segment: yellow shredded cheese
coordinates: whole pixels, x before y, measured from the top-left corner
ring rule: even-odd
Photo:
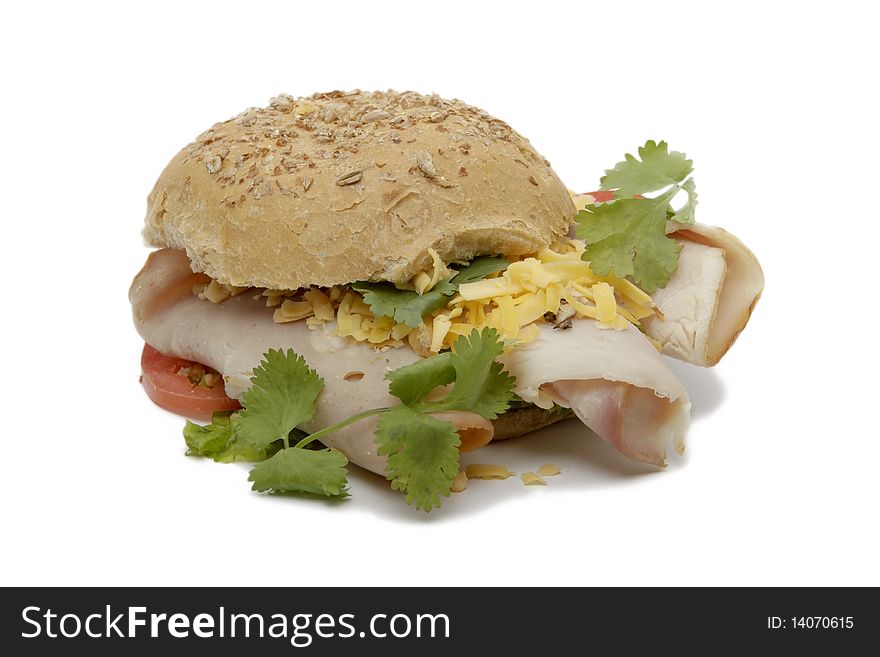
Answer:
[[[430,350],[435,353],[440,351],[442,347],[447,334],[451,326],[451,321],[446,315],[439,315],[434,317],[432,327],[432,337]]]
[[[522,328],[519,333],[518,340],[521,343],[527,343],[537,338],[541,330],[538,325],[533,323]]]
[[[584,210],[587,206],[595,203],[594,197],[589,194],[578,194],[572,191],[569,191],[570,194],[577,210]]]
[[[565,288],[562,295],[566,302],[575,310],[577,314],[584,317],[596,319],[597,318],[597,314],[595,306],[589,305],[584,297],[580,296],[569,288]]]
[[[411,285],[416,292],[421,295],[430,290],[441,280],[450,277],[451,273],[443,262],[438,253],[432,247],[426,250],[432,259],[432,264],[430,272],[421,272],[415,275],[411,281]]]
[[[454,321],[450,327],[441,324],[448,345],[449,337],[466,334],[468,328],[490,326],[498,329],[504,339],[526,342],[539,334],[532,326],[547,313],[558,315],[564,304],[572,309],[577,316],[597,319],[603,328],[624,329],[629,322],[638,325],[639,321],[658,312],[649,296],[629,281],[609,276],[597,276],[583,259],[584,243],[578,240],[566,240],[539,251],[536,255],[514,262],[498,277],[461,285],[456,298],[449,305],[463,307],[466,311],[458,322]],[[572,311],[567,311],[564,316],[570,316]]]
[[[539,466],[537,470],[537,474],[543,476],[552,476],[559,475],[561,471],[558,465],[550,463]]]
[[[359,295],[352,294],[351,311],[355,313],[367,316],[372,315],[372,312],[368,304],[364,302],[362,297]]]
[[[285,300],[280,307],[275,310],[273,318],[276,323],[283,323],[295,321],[309,317],[314,314],[312,306],[308,301],[299,301]]]
[[[540,333],[539,323],[545,318],[561,328],[573,317],[596,319],[602,329],[622,330],[629,324],[638,325],[646,318],[660,314],[651,297],[627,279],[596,275],[582,258],[585,248],[583,240],[564,239],[531,255],[511,262],[506,270],[481,280],[461,285],[456,294],[415,328],[386,317],[376,318],[359,293],[339,285],[325,290],[314,286],[305,291],[264,289],[261,293],[269,307],[274,307],[275,322],[290,322],[304,319],[310,328],[317,329],[335,320],[338,335],[384,348],[402,345],[405,338],[417,353],[424,356],[454,348],[457,338],[486,327],[496,328],[503,339],[523,344],[535,339]],[[433,264],[412,278],[408,286],[421,295],[452,274],[435,250],[427,249]],[[206,285],[195,287],[193,293],[219,303],[247,289],[224,285],[212,280]]]
[[[465,470],[467,479],[492,479],[501,480],[509,478],[514,474],[505,467],[500,465],[490,464],[468,464]]]
[[[198,298],[206,299],[214,303],[220,303],[231,297],[242,293],[249,288],[222,284],[217,281],[212,279],[208,285],[200,290],[197,294]]]
[[[402,323],[398,323],[394,325],[391,331],[391,339],[396,340],[401,340],[406,337],[416,329],[406,324]]]
[[[613,322],[617,314],[617,306],[613,289],[608,283],[602,282],[590,286],[596,306],[597,321],[608,323]]]
[[[468,479],[465,471],[461,471],[453,478],[450,491],[455,492],[460,492],[464,491],[467,487],[467,483]]]
[[[528,486],[533,485],[542,485],[546,486],[546,481],[542,477],[537,474],[533,472],[526,472],[521,475],[521,479],[524,485]]]
[[[523,290],[519,287],[515,287],[507,280],[503,278],[493,278],[464,284],[459,287],[459,296],[466,301],[483,300],[517,293]]]
[[[373,344],[378,344],[383,343],[390,339],[392,330],[394,326],[394,322],[393,318],[385,317],[375,319],[369,334],[368,341]]]
[[[329,297],[322,292],[319,288],[313,287],[308,291],[303,294],[304,300],[311,304],[315,317],[322,322],[331,322],[334,318],[335,314]]]

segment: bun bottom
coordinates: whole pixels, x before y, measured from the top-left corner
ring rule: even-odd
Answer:
[[[516,437],[548,426],[565,419],[572,417],[572,413],[566,409],[543,409],[536,406],[527,406],[509,410],[498,417],[493,423],[495,432],[493,440],[503,440]]]

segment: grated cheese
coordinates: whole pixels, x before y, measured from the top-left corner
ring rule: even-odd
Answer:
[[[303,296],[306,302],[310,304],[317,319],[323,322],[331,322],[334,318],[335,314],[329,297],[322,292],[319,288],[312,287],[309,291],[305,292]]]
[[[546,486],[546,481],[542,477],[537,474],[533,472],[526,472],[521,475],[521,479],[524,485],[528,486],[533,485],[542,485]]]
[[[596,317],[598,321],[606,323],[613,322],[617,314],[617,306],[613,289],[608,283],[601,282],[591,286],[594,301],[596,305]]]
[[[599,276],[593,273],[588,262],[583,261],[584,243],[578,240],[568,240],[541,250],[536,255],[514,262],[498,277],[461,285],[458,296],[449,304],[465,309],[462,319],[448,327],[442,325],[447,346],[451,346],[450,339],[467,333],[466,328],[490,326],[497,329],[504,339],[528,342],[539,334],[531,327],[547,313],[558,315],[564,303],[571,307],[577,316],[598,320],[603,328],[622,330],[629,322],[638,325],[641,319],[656,314],[657,310],[649,296],[629,281],[609,276]],[[432,340],[432,351],[437,341]]]
[[[414,290],[420,295],[434,288],[439,281],[450,277],[453,273],[445,265],[437,252],[431,247],[426,250],[432,259],[432,264],[430,273],[426,271],[416,274],[410,282]]]
[[[220,303],[231,297],[242,293],[248,289],[247,287],[241,287],[222,284],[217,281],[212,279],[208,284],[197,293],[198,298],[206,299],[214,303]]]
[[[437,353],[442,349],[444,342],[452,324],[451,319],[447,316],[442,314],[433,318],[432,327],[432,335],[430,351]]]
[[[484,479],[501,480],[509,478],[514,474],[505,467],[500,465],[490,464],[468,464],[465,470],[467,479]]]
[[[405,338],[422,357],[453,348],[457,338],[486,327],[496,328],[504,340],[525,344],[535,339],[540,333],[539,323],[545,319],[561,329],[574,317],[596,319],[602,329],[623,330],[629,324],[639,326],[645,318],[660,314],[651,297],[627,279],[596,275],[582,258],[586,246],[582,240],[564,239],[527,257],[511,262],[506,270],[485,279],[461,285],[445,306],[426,316],[419,327],[414,328],[387,317],[376,318],[359,293],[342,286],[323,289],[316,287],[303,291],[265,289],[261,293],[268,307],[275,307],[273,319],[280,323],[305,320],[309,328],[317,329],[335,320],[337,335],[383,348],[402,345]],[[427,249],[433,264],[412,278],[408,286],[420,294],[430,290],[452,274],[435,250]],[[198,297],[220,303],[246,289],[227,286],[212,280],[207,284],[193,288]]]
[[[276,309],[273,315],[273,320],[277,323],[283,323],[295,321],[312,316],[314,312],[310,303],[306,301],[298,301],[284,300],[280,307]]]
[[[537,474],[543,476],[552,476],[559,475],[561,471],[558,465],[550,463],[540,466],[537,470]]]

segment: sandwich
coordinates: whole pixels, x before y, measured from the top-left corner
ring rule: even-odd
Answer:
[[[429,511],[462,482],[459,454],[574,417],[626,457],[663,467],[670,447],[682,452],[691,407],[686,389],[665,363],[663,354],[704,366],[716,364],[745,326],[763,287],[761,269],[752,253],[728,232],[695,223],[696,194],[690,159],[653,140],[603,175],[598,192],[574,195],[527,140],[501,120],[462,102],[413,92],[327,92],[303,98],[281,96],[208,129],[171,159],[150,193],[143,236],[153,250],[129,290],[135,326],[144,341],[142,384],[156,404],[189,417],[183,433],[190,453],[223,462],[248,461],[253,490],[278,494],[344,496],[349,463],[382,475],[416,507]]]

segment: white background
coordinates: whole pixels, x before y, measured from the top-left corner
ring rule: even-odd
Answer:
[[[2,188],[2,436],[0,584],[527,585],[612,584],[880,584],[878,532],[878,263],[880,259],[876,10],[873,3],[690,3],[398,2],[383,2],[160,4],[15,3],[2,20]],[[409,508],[376,477],[352,474],[352,499],[342,504],[271,498],[250,492],[245,468],[184,458],[180,419],[153,407],[138,385],[140,340],[131,326],[126,289],[147,255],[139,236],[147,193],[170,156],[209,125],[277,94],[353,88],[415,90],[465,99],[504,119],[531,139],[571,188],[593,189],[603,169],[649,138],[663,139],[695,160],[700,222],[724,225],[752,247],[764,266],[768,286],[750,325],[721,365],[712,370],[673,365],[691,391],[695,408],[687,458],[658,474],[627,462],[576,423],[550,429],[479,455],[521,472],[552,460],[564,469],[545,489],[525,488],[518,479],[473,484],[429,516]]]

